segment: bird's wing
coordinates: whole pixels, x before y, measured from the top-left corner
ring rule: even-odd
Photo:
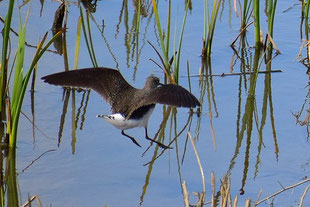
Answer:
[[[127,83],[127,82],[120,73],[119,71],[112,69],[100,67],[101,68],[88,68],[61,72],[49,75],[42,77],[42,80],[50,84],[63,86],[64,87],[75,87],[95,90],[98,93],[112,106],[117,102],[117,97],[122,93],[127,90],[137,90]]]
[[[179,107],[186,107],[190,108],[193,107],[200,106],[200,103],[196,97],[187,90],[181,86],[173,84],[168,84],[166,85],[162,85],[149,91],[146,93],[141,93],[137,95],[137,104],[132,107],[128,109],[127,118],[129,118],[133,111],[142,106],[159,103],[161,104],[165,104],[174,106]]]

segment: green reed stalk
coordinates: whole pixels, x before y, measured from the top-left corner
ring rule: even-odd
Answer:
[[[80,50],[80,46],[81,32],[81,17],[78,18],[77,31],[76,37],[75,48],[74,63],[74,64],[73,68],[76,69],[77,69],[78,65],[79,54]]]
[[[87,13],[87,19],[86,17],[87,25],[87,31],[86,29],[82,7],[80,7],[80,14],[82,25],[83,32],[85,40],[90,57],[92,62],[94,66],[94,67],[98,67],[98,66],[95,55],[94,48],[92,43],[92,39],[90,25],[89,20],[89,16]]]
[[[169,0],[168,12],[167,23],[167,28],[166,43],[166,52],[165,56],[169,58],[169,52],[170,36],[171,20],[171,0]]]
[[[254,22],[255,32],[254,30],[255,36],[255,43],[257,47],[260,47],[261,43],[260,32],[260,20],[259,7],[260,9],[259,1],[261,0],[254,0],[253,6],[254,12]]]
[[[157,8],[156,0],[152,0],[153,11],[155,15],[155,19],[157,27],[160,43],[162,52],[164,55],[164,57],[163,57],[165,69],[167,73],[165,74],[171,74],[170,68],[169,65],[169,59],[168,55],[167,50],[164,43],[164,36],[161,27],[159,16]],[[170,25],[170,19],[168,19],[168,25]],[[169,41],[168,39],[166,43],[169,43]],[[171,9],[169,6],[169,10]],[[165,37],[168,38],[170,37]]]
[[[305,13],[305,19],[308,20],[309,13],[309,9],[310,1],[308,0],[307,0],[306,4],[305,8],[306,6]],[[275,0],[275,1],[276,1],[277,0]]]
[[[268,0],[268,32],[271,37],[273,37],[273,32],[274,20],[276,8],[277,2],[277,0]],[[309,9],[309,0],[307,1],[308,7],[308,11]],[[308,16],[308,12],[306,12],[307,17]]]
[[[249,17],[250,19],[250,15],[251,5],[252,1],[244,0],[243,7],[243,9],[241,19],[241,30],[245,28],[248,23]]]
[[[138,0],[138,8],[136,18],[136,26],[135,31],[137,36],[139,33],[140,20],[141,6],[141,0]]]
[[[7,57],[8,51],[9,35],[11,26],[11,22],[13,14],[14,2],[14,0],[10,0],[9,3],[8,12],[5,19],[3,34],[2,51],[2,57],[0,67],[0,85],[1,89],[0,94],[0,112],[3,113],[4,113],[3,108],[4,110],[5,103],[4,105],[6,95],[7,85],[7,73],[8,61]]]
[[[29,80],[32,73],[37,63],[41,57],[48,48],[54,41],[57,38],[62,34],[63,30],[59,31],[42,49],[44,43],[47,38],[47,32],[42,41],[38,44],[36,53],[29,68],[27,72],[24,77],[24,70],[23,72],[24,64],[23,66],[25,46],[26,32],[26,24],[29,13],[28,9],[27,17],[24,25],[22,26],[20,17],[19,24],[19,40],[17,53],[16,57],[15,76],[14,78],[13,93],[9,111],[10,111],[10,115],[7,129],[9,136],[9,147],[14,148],[16,147],[17,132],[18,128],[19,118],[24,97]]]
[[[179,39],[178,47],[177,51],[175,48],[176,53],[174,53],[174,77],[175,83],[178,83],[179,75],[179,65],[181,52],[183,37],[185,26],[187,15],[188,10],[190,1],[188,1],[186,5],[185,12],[183,19],[182,26]],[[176,42],[176,37],[175,40]]]
[[[222,0],[214,0],[210,19],[209,15],[208,0],[205,0],[204,3],[204,28],[203,51],[203,56],[206,57],[211,55],[211,50],[214,33],[219,9],[221,4]]]
[[[305,24],[305,33],[308,38],[309,24],[308,22],[310,21],[308,20],[309,14],[309,10],[310,0],[308,0],[306,3],[303,13],[306,15],[304,15],[305,19],[305,22],[304,20]]]
[[[180,57],[181,51],[185,25],[187,14],[189,7],[190,2],[187,2],[183,19],[182,24],[178,45],[176,47],[176,34],[177,28],[175,28],[174,43],[174,51],[173,58],[169,61],[170,36],[171,20],[171,0],[169,0],[168,5],[167,33],[165,37],[161,29],[160,21],[157,8],[156,1],[152,0],[153,10],[155,15],[155,19],[158,31],[158,32],[163,58],[160,54],[155,48],[152,44],[152,46],[156,52],[159,56],[164,67],[163,69],[167,77],[171,83],[178,83],[179,73],[179,69]],[[174,70],[172,71],[171,69],[172,61],[174,61]]]

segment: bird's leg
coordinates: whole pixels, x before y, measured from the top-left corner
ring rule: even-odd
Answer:
[[[152,142],[156,142],[154,143],[158,144],[158,146],[164,149],[172,149],[172,148],[161,143],[153,139],[152,139],[148,136],[147,129],[145,126],[145,133],[146,139],[150,140]]]
[[[131,139],[133,143],[135,143],[137,146],[141,147],[141,145],[134,139],[136,138],[134,138],[131,136],[130,136],[124,132],[124,129],[123,131],[122,129],[121,134]]]

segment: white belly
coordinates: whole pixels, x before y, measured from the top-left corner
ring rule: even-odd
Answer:
[[[117,128],[121,130],[132,129],[130,128],[141,127],[146,127],[150,116],[153,111],[153,109],[151,109],[140,119],[130,119],[126,120],[124,116],[123,116],[119,113],[108,115],[98,115],[97,117],[103,118],[108,122]]]

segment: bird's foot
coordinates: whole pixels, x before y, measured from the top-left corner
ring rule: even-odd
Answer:
[[[141,147],[141,146],[135,139],[135,138],[125,133],[123,129],[121,132],[121,134],[131,139],[132,142],[138,146]]]

